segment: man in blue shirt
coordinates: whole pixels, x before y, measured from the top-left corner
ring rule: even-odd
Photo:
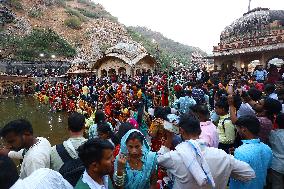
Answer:
[[[257,81],[263,83],[264,81],[265,79],[266,81],[267,75],[267,71],[263,69],[263,66],[261,65],[260,64],[253,74],[256,78]]]
[[[263,189],[266,184],[267,171],[270,167],[272,159],[272,151],[269,146],[261,142],[259,138],[257,138],[260,128],[260,123],[256,117],[249,115],[245,116],[241,116],[236,122],[237,130],[240,135],[244,140],[242,140],[243,144],[235,150],[234,155],[236,159],[243,161],[249,164],[255,172],[256,178],[246,183],[232,179],[230,183],[230,189]]]

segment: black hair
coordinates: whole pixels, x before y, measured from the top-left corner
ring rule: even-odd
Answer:
[[[169,107],[164,107],[164,111],[166,115],[171,114],[171,108]]]
[[[238,91],[237,94],[233,96],[234,104],[234,105],[236,109],[236,110],[240,110],[239,109],[242,103],[241,97]]]
[[[200,123],[198,119],[194,116],[189,114],[183,114],[180,116],[180,120],[178,126],[184,130],[187,134],[195,134],[200,135],[201,133]]]
[[[6,156],[2,156],[1,154],[0,159],[0,188],[3,189],[8,189],[15,184],[19,177],[16,166],[12,160],[8,157]]]
[[[221,108],[223,108],[227,113],[229,110],[229,106],[228,101],[224,99],[221,99],[217,102],[216,102],[215,106]]]
[[[189,96],[193,93],[192,92],[191,90],[184,90],[184,96]]]
[[[227,90],[221,89],[220,89],[214,94],[219,98],[221,98],[223,96],[227,96],[228,95],[226,91]]]
[[[95,114],[95,123],[97,123],[97,124],[105,122],[105,115],[103,111],[97,111]]]
[[[166,112],[165,114],[165,109],[163,107],[159,106],[160,107],[156,107],[154,110],[154,116],[155,118],[159,118],[164,119]]]
[[[200,114],[207,117],[208,119],[210,116],[210,112],[207,106],[202,104],[198,105],[194,105],[196,106],[192,107],[192,111],[196,113]]]
[[[121,143],[120,142],[122,138],[129,130],[134,129],[134,126],[127,122],[123,123],[119,126],[119,129],[117,133],[116,132],[117,143]]]
[[[274,84],[266,84],[265,87],[265,91],[269,94],[273,93],[275,90],[276,89]]]
[[[266,112],[266,116],[273,122],[274,122],[274,116],[276,113],[276,115],[280,113],[282,109],[282,107],[281,103],[277,100],[270,98],[266,98],[265,100],[264,98],[264,103],[263,107]]]
[[[258,135],[258,134],[260,130],[260,123],[258,119],[257,118],[257,117],[250,115],[245,115],[247,116],[242,116],[236,121],[235,125],[239,127],[244,127],[248,129],[252,134],[257,135]]]
[[[279,114],[276,118],[276,122],[278,126],[279,129],[284,129],[284,113]]]
[[[143,146],[144,136],[139,132],[135,131],[131,133],[127,139],[126,142],[127,143],[130,141],[128,140],[138,139],[141,143]]]
[[[72,113],[68,118],[68,128],[73,132],[78,132],[82,130],[84,128],[85,124],[85,116],[79,113],[75,112],[76,113]]]
[[[104,140],[97,138],[93,139],[90,139],[83,144],[78,148],[78,155],[81,160],[86,168],[88,169],[90,165],[94,162],[99,162],[102,160],[103,154],[103,150],[105,150],[109,149],[113,150],[114,147],[113,146],[108,140]]]
[[[136,105],[137,113],[137,122],[139,125],[140,127],[142,124],[144,112],[144,104],[142,102],[138,102]]]
[[[254,88],[250,88],[247,93],[253,101],[259,101],[260,100],[262,96],[262,92],[257,89],[253,87]]]
[[[183,89],[180,93],[180,97],[185,97],[185,91]]]
[[[104,134],[108,134],[111,139],[115,145],[117,144],[117,140],[115,135],[114,134],[114,133],[111,129],[110,125],[106,122],[98,124],[97,128],[97,132],[104,133]]]
[[[6,135],[12,132],[13,132],[18,135],[22,135],[24,132],[28,132],[32,134],[33,134],[33,130],[32,126],[30,122],[24,119],[20,119],[12,121],[7,124],[1,129],[0,136],[3,137],[8,136]]]

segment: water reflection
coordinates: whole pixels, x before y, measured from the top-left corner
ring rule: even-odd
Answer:
[[[15,98],[0,99],[0,127],[2,127],[8,122],[15,119],[24,118],[29,120],[33,124],[34,132],[35,136],[42,136],[48,138],[48,139],[52,145],[60,143],[68,138],[67,127],[67,118],[68,114],[65,112],[51,113],[48,106],[39,104],[33,97],[13,97]]]

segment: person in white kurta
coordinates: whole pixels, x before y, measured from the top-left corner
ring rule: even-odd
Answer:
[[[20,179],[9,189],[73,189],[72,185],[66,180],[63,178],[61,174],[57,172],[50,169],[44,168],[40,168],[42,169],[38,169],[35,171],[29,176],[24,179]]]
[[[23,155],[24,149],[17,152],[15,151],[10,151],[7,156],[13,159],[23,159],[23,161],[21,165],[20,174],[20,178],[23,179],[27,177],[32,174],[35,170],[42,168],[50,168],[50,160],[51,146],[48,140],[42,137],[37,137],[37,142],[33,146],[26,150],[23,157]]]
[[[20,178],[23,179],[32,174],[36,170],[42,168],[50,168],[50,160],[51,146],[49,142],[46,138],[40,137],[36,138],[33,134],[33,130],[32,126],[30,122],[24,119],[19,119],[10,122],[4,126],[1,130],[0,135],[4,139],[8,146],[0,149],[0,155],[7,156],[14,159],[20,159],[22,160],[20,172]]]
[[[167,139],[165,143],[158,152],[158,164],[166,169],[173,179],[173,189],[180,189],[184,188],[189,189],[207,189],[211,188],[222,189],[226,188],[230,175],[234,178],[245,182],[255,178],[255,174],[252,168],[247,163],[234,159],[233,156],[226,153],[222,150],[211,147],[207,147],[206,143],[198,138],[201,132],[199,121],[191,116],[187,115],[182,115],[179,124],[180,128],[180,132],[184,141],[180,144],[171,152],[170,149],[172,142],[172,138],[173,134],[168,132],[167,135]]]

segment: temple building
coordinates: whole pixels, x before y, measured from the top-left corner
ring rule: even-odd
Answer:
[[[278,59],[284,60],[284,10],[272,10],[261,8],[257,8],[246,13],[240,18],[235,21],[224,29],[220,36],[220,41],[218,46],[214,46],[213,53],[211,57],[214,61],[215,69],[221,70],[225,69],[230,70],[234,65],[238,70],[243,69],[247,70],[254,62],[265,67],[268,65],[271,60]]]
[[[93,70],[97,72],[98,77],[109,76],[114,74],[121,75],[126,75],[133,76],[141,74],[143,72],[147,72],[150,74],[154,72],[154,69],[157,63],[153,57],[147,53],[146,49],[138,43],[134,42],[129,43],[119,43],[113,47],[107,49],[104,56],[98,60],[93,64]]]

